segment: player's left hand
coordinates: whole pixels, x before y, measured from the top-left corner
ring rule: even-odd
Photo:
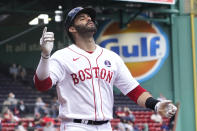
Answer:
[[[161,116],[169,118],[176,114],[177,108],[174,104],[171,104],[173,103],[169,100],[164,100],[159,102],[158,102],[155,107],[155,111],[161,115]]]

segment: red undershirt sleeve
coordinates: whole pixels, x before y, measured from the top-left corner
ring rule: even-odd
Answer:
[[[42,91],[46,91],[52,87],[52,81],[50,77],[47,78],[43,80],[39,80],[36,74],[35,73],[34,79],[34,83],[37,90]]]
[[[147,91],[147,90],[143,88],[139,85],[138,86],[127,94],[128,97],[136,103],[137,103],[138,98],[142,93]]]

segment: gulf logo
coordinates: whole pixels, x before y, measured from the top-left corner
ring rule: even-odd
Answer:
[[[151,23],[151,24],[145,21],[140,20],[136,20],[129,23],[126,28],[122,29],[119,28],[119,24],[120,23],[111,21],[106,23],[98,32],[96,36],[96,40],[99,45],[103,47],[113,51],[122,57],[122,58],[133,76],[140,82],[146,81],[147,80],[154,76],[159,70],[163,64],[168,55],[168,39],[166,35],[159,26],[155,23]]]

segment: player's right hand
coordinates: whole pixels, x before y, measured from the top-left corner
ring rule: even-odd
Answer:
[[[54,33],[52,32],[47,32],[47,28],[46,26],[43,30],[43,33],[41,38],[40,39],[40,44],[42,52],[42,55],[46,56],[45,57],[50,55],[51,52],[53,48],[54,42]]]

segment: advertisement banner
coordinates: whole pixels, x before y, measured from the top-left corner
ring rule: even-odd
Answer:
[[[121,29],[119,28],[119,24],[118,22],[114,22],[112,21],[105,24],[107,25],[103,25],[103,29],[100,32],[98,37],[97,38],[97,42],[100,46],[108,49],[113,51],[119,55],[124,61],[133,76],[140,82],[146,81],[147,80],[154,76],[160,69],[165,61],[168,55],[169,48],[168,43],[168,37],[160,27],[159,25],[153,23],[149,23],[145,21],[136,20],[131,22],[130,22],[127,27],[128,28]]]

